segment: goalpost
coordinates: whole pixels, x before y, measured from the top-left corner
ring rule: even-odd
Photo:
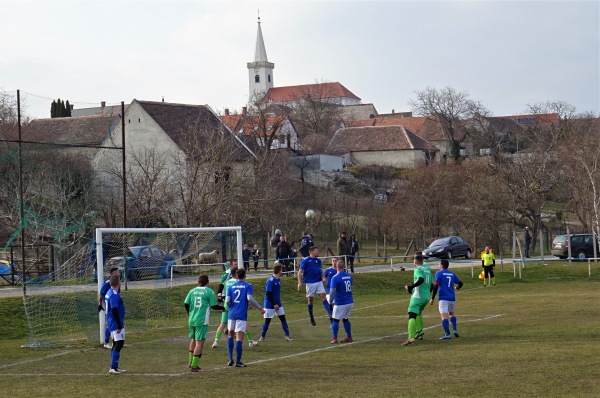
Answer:
[[[221,259],[225,262],[232,257],[239,259],[238,264],[242,268],[242,231],[240,226],[222,227],[170,228],[96,228],[96,259],[97,293],[105,281],[111,268],[116,267],[122,271],[122,289],[147,289],[141,294],[131,296],[131,301],[125,298],[128,312],[137,311],[141,315],[137,321],[142,323],[145,316],[146,321],[160,318],[168,313],[168,299],[155,295],[172,287],[173,274],[177,266],[199,262],[218,263],[215,259]],[[105,312],[100,310],[98,317],[100,344],[104,343],[105,323]],[[197,282],[192,278],[188,278],[190,285]]]

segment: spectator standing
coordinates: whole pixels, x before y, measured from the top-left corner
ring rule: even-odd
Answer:
[[[105,304],[107,324],[112,336],[113,342],[111,353],[111,363],[109,371],[110,374],[118,374],[125,373],[125,370],[119,368],[120,352],[124,346],[125,334],[124,315],[125,317],[125,306],[120,294],[121,281],[119,275],[112,275],[110,278],[110,288],[105,296]]]
[[[345,263],[346,263],[347,259],[347,257],[350,253],[348,241],[346,232],[342,232],[339,237],[337,243],[337,247],[339,259]]]
[[[529,227],[527,225],[524,230],[524,244],[525,258],[530,258],[530,254],[529,252],[532,239],[532,238]]]
[[[450,330],[450,324],[452,324],[454,337],[459,337],[457,329],[457,322],[455,314],[455,304],[456,300],[455,289],[455,284],[457,285],[456,290],[460,290],[463,284],[460,280],[452,271],[448,270],[449,264],[448,260],[442,259],[440,262],[440,269],[435,275],[435,281],[433,285],[433,289],[431,294],[430,305],[434,303],[435,297],[439,289],[439,310],[442,320],[442,324],[445,334],[439,339],[444,340],[451,339]]]
[[[245,269],[249,270],[249,267],[251,252],[249,249],[247,244],[244,244],[242,252],[243,266]]]
[[[275,231],[273,236],[271,239],[270,244],[273,252],[276,248],[276,247],[280,241],[280,237],[283,235],[280,229],[275,229]]]
[[[260,258],[260,251],[257,245],[254,245],[251,254],[252,258],[254,262],[254,270],[257,271],[258,265]]]
[[[278,244],[276,248],[276,259],[284,266],[283,270],[286,272],[290,271],[290,258],[292,253],[290,244],[286,241],[286,236],[281,236]]]
[[[209,309],[224,311],[224,307],[217,304],[216,296],[213,290],[207,286],[209,281],[208,275],[204,274],[198,277],[198,286],[189,291],[184,301],[184,305],[188,318],[189,335],[190,339],[189,350],[189,366],[192,372],[203,372],[203,368],[198,367],[209,325],[210,315]]]
[[[348,244],[349,244],[349,248],[350,254],[348,257],[348,262],[350,269],[351,273],[354,273],[354,260],[356,255],[359,250],[359,245],[357,241],[356,240],[356,235],[352,234],[350,237]]]
[[[312,236],[308,231],[304,231],[302,239],[301,237],[300,245],[298,251],[301,253],[302,259],[309,257],[309,252],[310,248],[314,246],[314,242],[313,241]]]

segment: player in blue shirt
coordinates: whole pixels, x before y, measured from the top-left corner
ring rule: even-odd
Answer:
[[[446,334],[439,339],[451,339],[449,325],[451,322],[453,329],[453,333],[455,337],[459,337],[457,329],[457,322],[455,314],[454,316],[456,298],[455,293],[455,284],[457,285],[456,290],[460,290],[463,284],[460,280],[452,271],[448,270],[449,264],[448,260],[442,259],[440,262],[440,270],[436,273],[431,296],[430,305],[432,305],[435,297],[439,290],[439,310],[442,321],[442,326]]]
[[[114,275],[110,277],[110,288],[105,297],[105,302],[107,326],[111,333],[113,340],[113,344],[111,354],[111,365],[109,371],[112,374],[120,374],[125,372],[125,370],[119,368],[120,352],[124,345],[125,335],[125,328],[124,324],[125,308],[124,303],[120,295],[120,286],[121,284],[119,275]]]
[[[272,318],[276,315],[279,317],[284,333],[286,341],[294,341],[289,335],[289,328],[286,320],[285,313],[281,300],[281,281],[280,279],[283,273],[283,264],[277,264],[274,267],[272,276],[267,281],[265,286],[264,305],[265,312],[264,317],[265,321],[262,328],[262,332],[259,341],[260,342],[264,341]]]
[[[237,270],[238,281],[230,286],[227,291],[226,301],[228,309],[228,328],[229,332],[228,341],[228,351],[229,359],[228,366],[233,366],[234,336],[236,341],[235,344],[236,358],[235,367],[247,367],[241,361],[243,340],[247,326],[247,313],[249,303],[261,311],[261,315],[266,312],[253,297],[253,286],[245,281],[246,275],[246,271],[243,267]]]
[[[345,263],[341,260],[336,263],[338,272],[331,280],[329,296],[329,303],[333,306],[332,319],[332,333],[333,337],[332,344],[338,343],[338,339],[339,321],[342,319],[346,337],[341,343],[348,343],[353,341],[351,331],[351,324],[349,320],[353,307],[353,299],[352,288],[353,280],[352,276],[345,271]]]
[[[331,281],[332,277],[336,275],[338,271],[336,263],[338,262],[338,258],[336,257],[332,257],[331,260],[331,266],[323,271],[323,276],[326,282],[325,283],[325,287],[326,297],[329,302],[329,297]]]
[[[114,267],[110,269],[109,278],[102,285],[98,295],[98,311],[105,311],[104,304],[104,297],[108,292],[110,288],[110,277],[114,275],[120,276],[120,271],[118,267]],[[108,349],[112,349],[112,346],[110,344],[110,338],[111,332],[106,325],[104,339],[104,343],[103,347]],[[119,291],[120,294],[120,288]]]
[[[316,324],[313,313],[313,307],[314,297],[317,293],[320,296],[323,306],[331,320],[331,310],[326,298],[326,293],[323,284],[323,276],[322,261],[318,258],[319,252],[318,247],[312,246],[309,250],[309,256],[303,259],[300,264],[300,268],[298,274],[298,290],[299,292],[303,282],[306,284],[306,294],[308,305],[308,310],[312,326],[316,326]]]

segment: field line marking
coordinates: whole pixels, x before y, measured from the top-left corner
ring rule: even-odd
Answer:
[[[332,349],[341,349],[346,346],[350,346],[365,343],[406,335],[406,332],[377,337],[364,340],[355,341],[351,343],[333,345],[288,355],[249,362],[246,364],[257,364],[279,360],[283,360]],[[101,377],[112,376],[107,373],[94,373],[78,374],[74,373],[54,374],[44,374],[40,373],[30,374],[23,373],[17,374],[0,374],[1,375],[19,376],[30,377],[34,376],[51,377],[63,377],[103,376]],[[182,376],[192,373],[188,372],[182,372],[180,373],[127,373],[120,376],[123,377],[134,376],[141,377],[177,377]],[[491,314],[476,319],[460,321],[463,323],[484,321],[502,316],[505,314]],[[205,372],[222,370],[232,368],[227,366],[223,366],[209,369],[205,368]],[[427,330],[440,327],[439,324],[423,328]],[[76,351],[67,351],[62,353],[53,356],[65,355]],[[33,360],[20,362],[23,363],[32,362]],[[14,366],[14,363],[7,366]]]

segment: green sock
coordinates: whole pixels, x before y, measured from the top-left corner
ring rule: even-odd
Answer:
[[[218,342],[223,333],[223,332],[218,330],[216,333],[215,338],[215,342]]]
[[[492,278],[491,279],[493,284],[495,285],[496,281],[494,280],[497,278],[494,277]]]
[[[410,318],[408,322],[408,336],[409,338],[413,338],[415,337],[416,329],[416,319],[412,318]]]
[[[189,354],[188,359],[189,357],[189,363],[192,363],[193,357],[193,351],[190,351]]]
[[[420,314],[416,317],[415,322],[415,330],[422,331],[423,327],[423,319],[421,314]]]
[[[192,368],[197,368],[198,366],[201,355],[202,354],[195,356],[194,355],[191,364],[192,362]]]
[[[250,341],[254,340],[252,338],[252,332],[250,331],[246,331],[245,333],[249,341]]]

